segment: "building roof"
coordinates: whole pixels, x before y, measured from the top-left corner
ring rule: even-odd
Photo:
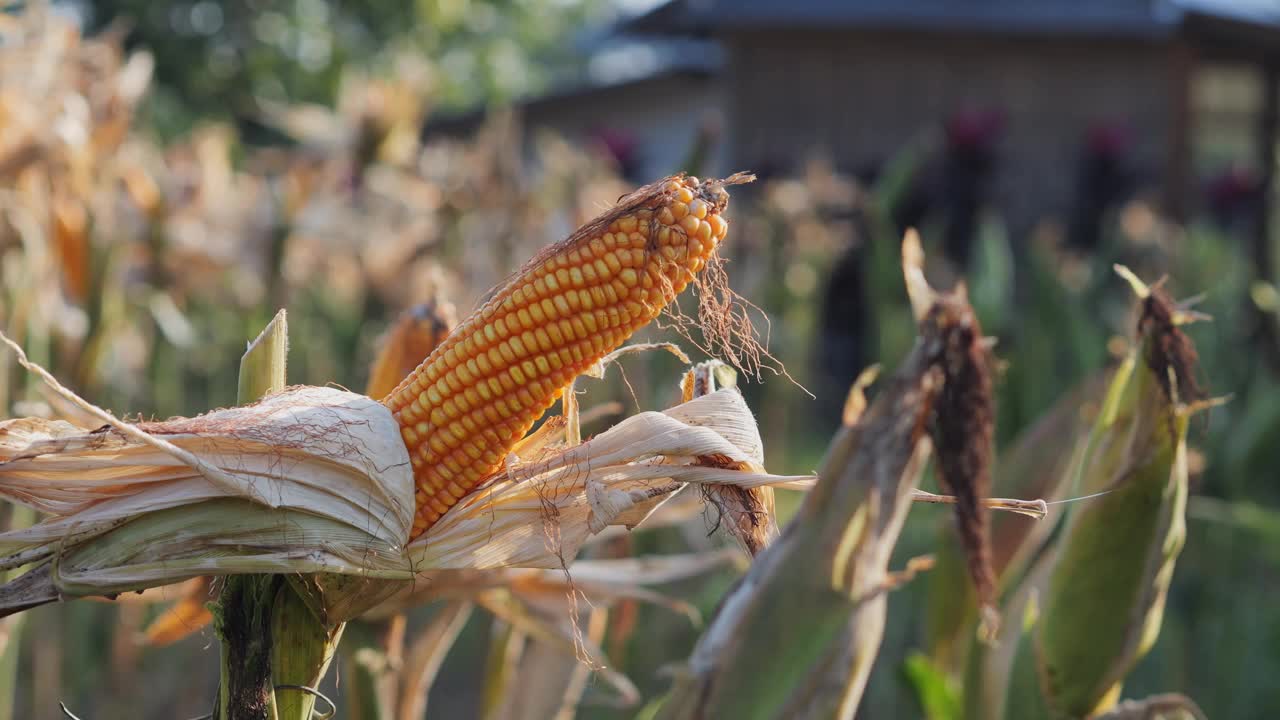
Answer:
[[[1280,4],[1275,0],[787,0],[673,0],[622,23],[620,30],[629,33],[665,35],[702,35],[716,32],[765,28],[805,28],[859,27],[878,29],[1045,34],[1074,34],[1159,37],[1170,35],[1191,17],[1223,19],[1280,32]]]

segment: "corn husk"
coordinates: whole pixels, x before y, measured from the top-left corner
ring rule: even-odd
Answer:
[[[0,424],[0,494],[51,515],[35,527],[0,535],[0,567],[47,561],[0,591],[0,609],[12,611],[63,595],[109,594],[169,584],[197,576],[249,573],[329,573],[363,579],[316,589],[330,621],[345,619],[398,590],[373,581],[408,581],[431,569],[562,568],[589,537],[611,525],[635,526],[650,512],[645,504],[688,483],[718,483],[750,488],[799,479],[763,473],[763,449],[754,419],[737,391],[723,390],[661,412],[645,412],[627,419],[582,445],[530,462],[513,457],[506,469],[451,510],[429,532],[406,546],[412,520],[413,488],[407,455],[393,418],[383,406],[363,396],[331,388],[295,387],[254,404],[186,418],[130,426],[78,398],[44,374],[54,389],[90,409],[107,424],[92,431],[63,422],[26,418]],[[727,459],[731,467],[698,465],[706,456]]]
[[[1139,294],[1138,336],[1132,353],[1116,372],[1091,437],[1079,484],[1082,490],[1106,493],[1076,507],[1069,518],[1048,582],[1032,644],[1046,706],[1053,716],[1085,717],[1111,710],[1119,699],[1122,681],[1136,662],[1146,654],[1159,634],[1165,600],[1177,557],[1185,539],[1185,511],[1188,489],[1186,437],[1190,415],[1206,405],[1198,400],[1194,371],[1195,351],[1176,326],[1187,319],[1158,289],[1148,289],[1125,272]]]

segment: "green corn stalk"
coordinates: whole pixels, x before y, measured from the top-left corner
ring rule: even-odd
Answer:
[[[1036,668],[1047,717],[1082,718],[1109,711],[1116,705],[1124,677],[1154,644],[1159,632],[1165,599],[1178,554],[1184,542],[1187,493],[1186,437],[1189,417],[1205,403],[1185,404],[1181,398],[1197,401],[1193,347],[1176,325],[1185,319],[1161,291],[1147,288],[1133,279],[1140,298],[1138,336],[1133,352],[1116,372],[1091,435],[1076,484],[1078,491],[1107,493],[1075,506],[1064,530],[1041,603],[1041,616],[1022,653],[1034,655],[1034,662],[1018,665]],[[1035,717],[1021,706],[1026,687],[1011,687],[1005,717]]]
[[[235,718],[279,718],[271,675],[272,614],[278,592],[282,584],[276,576],[229,576],[214,615],[215,626],[221,641],[221,673],[215,717],[221,720]],[[238,381],[238,401],[242,404],[253,402],[286,386],[288,332],[285,312],[281,311],[249,346],[241,360]]]
[[[230,575],[214,618],[222,644],[221,678],[216,717],[285,720],[310,720],[315,707],[316,695],[302,688],[315,688],[325,674],[342,634],[344,624],[327,622],[311,608],[310,599],[294,585],[300,580],[270,575]],[[241,361],[237,398],[243,405],[285,388],[288,341],[286,313],[281,310],[249,347]]]
[[[13,720],[16,716],[18,662],[22,643],[23,631],[27,622],[27,614],[18,614],[0,620],[0,720]],[[36,514],[33,510],[15,505],[10,508],[8,528],[18,528],[28,526],[36,521]],[[21,574],[24,570],[20,568],[7,573],[0,573],[0,581],[8,580]]]

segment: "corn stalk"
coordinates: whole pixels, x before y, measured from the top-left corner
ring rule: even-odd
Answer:
[[[345,625],[322,621],[290,581],[280,575],[234,575],[228,577],[215,615],[217,631],[222,643],[220,689],[215,717],[220,719],[309,720],[315,705],[314,693],[300,688],[314,688],[326,671]],[[288,347],[286,312],[281,311],[251,344],[241,360],[238,393],[239,404],[247,404],[285,388]]]
[[[22,635],[27,622],[26,615],[19,615],[0,619],[0,720],[13,720],[16,716],[18,665]],[[11,505],[7,527],[14,528],[26,527],[35,521],[36,515],[31,509]],[[7,580],[20,574],[21,570],[17,570],[7,573],[0,573],[0,580]]]

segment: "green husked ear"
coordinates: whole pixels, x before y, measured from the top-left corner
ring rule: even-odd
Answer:
[[[1083,718],[1115,706],[1124,677],[1155,643],[1176,558],[1184,543],[1187,490],[1186,436],[1189,416],[1201,407],[1195,373],[1195,350],[1178,327],[1179,312],[1159,287],[1148,287],[1123,270],[1139,296],[1137,335],[1130,357],[1116,372],[1093,431],[1078,480],[1077,491],[1104,494],[1074,506],[1059,544],[1033,639],[1035,665],[1045,701],[1055,717]]]

